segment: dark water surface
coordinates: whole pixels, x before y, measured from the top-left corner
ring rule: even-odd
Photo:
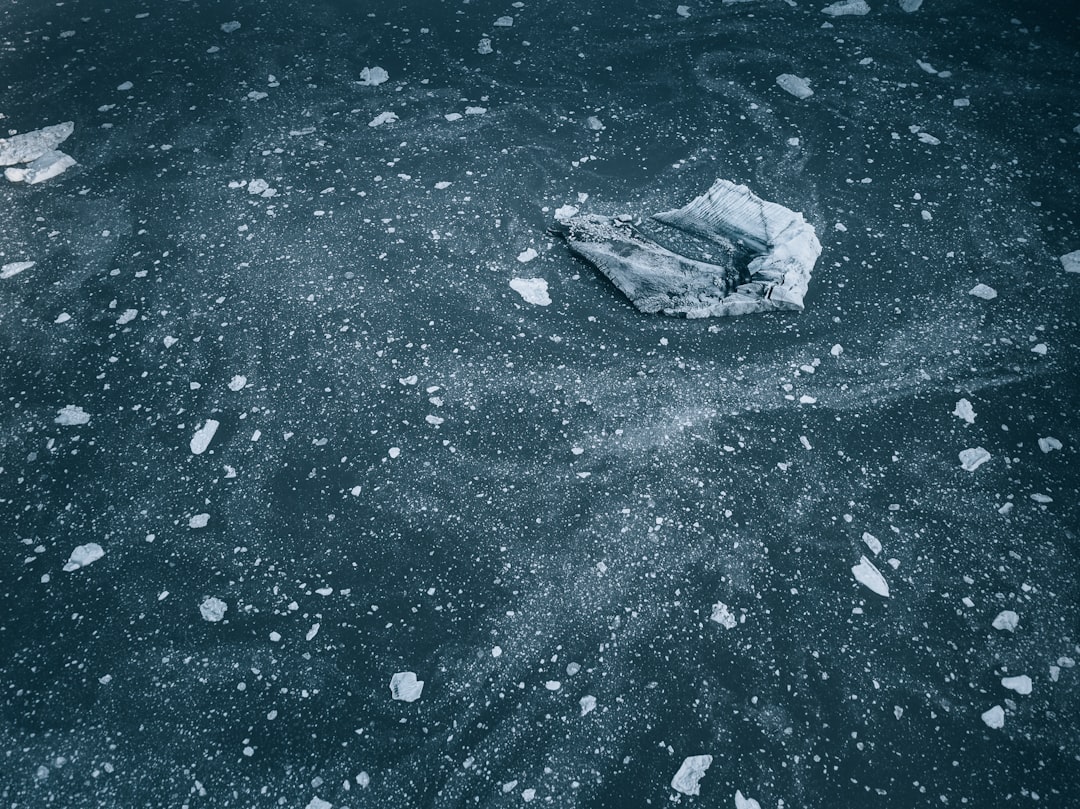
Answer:
[[[829,19],[811,2],[693,3],[684,19],[672,3],[110,2],[23,0],[0,9],[0,105],[5,131],[76,121],[64,147],[80,165],[39,186],[1,186],[0,264],[31,259],[36,266],[0,283],[0,525],[0,797],[6,807],[308,807],[520,806],[732,805],[736,789],[769,807],[1080,806],[1078,503],[1080,276],[1066,274],[1056,257],[1080,248],[1080,22],[1071,4],[928,1],[912,15],[882,0],[866,16]],[[806,215],[824,245],[803,313],[691,321],[642,316],[605,280],[544,233],[557,206],[639,215],[680,206],[723,176]],[[678,797],[669,783],[685,756],[715,756],[697,797]],[[858,584],[850,571],[866,553],[890,584],[887,600]],[[513,277],[546,279],[552,304],[532,306],[508,286]],[[425,681],[418,702],[392,701],[388,683],[401,670]],[[774,84],[781,72],[808,77],[816,95],[800,102]],[[94,541],[106,554],[88,568],[63,572],[71,550]],[[208,418],[221,424],[206,453],[192,454],[191,437]],[[984,446],[992,459],[972,473],[961,469],[958,452]],[[222,622],[204,621],[199,607],[211,595],[228,605]],[[84,426],[54,423],[65,404],[91,414]],[[378,65],[390,74],[381,86],[359,86],[361,70]],[[1002,676],[1030,675],[1029,696],[1003,689]],[[729,630],[709,617],[719,601],[741,621]],[[990,627],[1004,609],[1020,615],[1014,633]],[[952,414],[959,398],[972,402],[974,424]],[[277,193],[265,198],[240,185],[259,178]],[[1005,709],[1001,729],[980,719],[995,704]],[[980,281],[998,291],[993,301],[967,294]]]

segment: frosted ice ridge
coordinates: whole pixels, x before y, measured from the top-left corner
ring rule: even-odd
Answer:
[[[581,215],[560,219],[552,232],[565,238],[571,251],[597,267],[640,311],[692,318],[739,315],[767,311],[800,310],[821,247],[813,227],[798,213],[754,195],[747,187],[718,179],[709,190],[680,209],[654,214],[652,219],[707,241],[711,249],[731,253],[734,247],[754,255],[743,274],[734,266],[700,261],[675,253],[643,235],[627,216]]]

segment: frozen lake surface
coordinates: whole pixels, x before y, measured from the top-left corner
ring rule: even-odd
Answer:
[[[559,806],[860,807],[1080,805],[1079,655],[1080,237],[1080,20],[1070,4],[872,0],[821,13],[827,2],[326,2],[8,2],[0,12],[3,135],[73,121],[64,172],[37,183],[0,181],[4,222],[0,253],[0,517],[5,528],[0,563],[0,802],[11,807],[372,807]],[[801,311],[689,320],[643,313],[548,230],[559,215],[641,215],[683,206],[722,177],[804,216],[822,244]]]

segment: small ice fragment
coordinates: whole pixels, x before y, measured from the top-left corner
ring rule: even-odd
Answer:
[[[1016,692],[1021,695],[1029,695],[1032,691],[1032,681],[1029,675],[1018,675],[1020,676],[1003,677],[1000,684],[1005,688]]]
[[[130,322],[136,318],[138,314],[138,309],[126,309],[119,317],[117,320],[117,325],[124,325]]]
[[[502,784],[502,791],[504,794],[508,794],[514,790],[517,786],[519,782],[516,780],[511,780],[513,781],[506,782]]]
[[[545,682],[545,688],[550,691],[557,691],[561,689],[561,682],[556,680],[550,680]]]
[[[538,255],[535,249],[530,247],[523,251],[517,255],[517,260],[522,263],[526,263],[535,259]]]
[[[1080,273],[1080,249],[1061,256],[1059,259],[1065,271],[1071,273]]]
[[[441,417],[429,414],[430,415],[425,416],[425,421],[429,424],[436,426],[441,425],[445,420]]]
[[[193,454],[199,455],[206,451],[220,425],[218,421],[213,419],[208,419],[201,427],[197,429],[190,441],[190,449]]]
[[[454,112],[443,115],[445,119],[449,122],[457,121],[463,117],[460,113]]]
[[[499,658],[503,653],[503,649],[497,645],[491,648],[491,656],[494,658]]]
[[[486,55],[493,52],[492,44],[490,38],[480,38],[477,48],[478,53],[482,55]]]
[[[1039,438],[1038,443],[1040,450],[1044,453],[1048,453],[1055,450],[1061,450],[1063,445],[1059,440],[1053,437],[1046,437],[1044,438]]]
[[[3,265],[0,269],[0,279],[5,279],[10,278],[34,266],[36,262],[32,261],[26,261],[22,262],[14,262]]]
[[[801,100],[809,97],[814,94],[807,80],[792,74],[785,73],[776,76],[776,84],[795,97]]]
[[[231,21],[221,24],[220,28],[223,32],[227,33],[231,33],[237,30],[241,27],[241,23],[237,21]]]
[[[401,451],[399,447],[394,446],[389,448],[388,454],[391,459],[395,459],[400,456]]]
[[[118,85],[116,89],[119,91],[127,91],[133,89],[133,83],[130,81],[126,81]]]
[[[965,398],[961,398],[956,404],[954,411],[952,411],[952,415],[962,419],[969,424],[974,423],[976,415],[969,400]]]
[[[314,796],[304,809],[332,809],[332,805],[331,803],[316,796]]]
[[[41,129],[7,137],[0,137],[0,166],[9,166],[21,163],[29,163],[54,149],[71,135],[74,129],[74,123],[70,121],[45,127]]]
[[[391,699],[410,703],[420,698],[424,685],[424,681],[417,681],[415,672],[398,672],[393,675],[390,682]]]
[[[959,457],[962,467],[966,471],[973,471],[986,462],[990,460],[991,456],[989,452],[981,447],[976,447],[963,450],[959,453]]]
[[[253,179],[247,185],[248,193],[254,195],[265,195],[267,191],[271,190],[268,182],[263,179]]]
[[[874,554],[877,555],[882,551],[882,546],[879,540],[874,536],[868,532],[864,532],[861,538]]]
[[[857,581],[877,594],[886,597],[891,597],[888,584],[879,571],[865,556],[861,556],[859,563],[851,568],[851,572]]]
[[[922,142],[932,146],[940,145],[941,140],[927,132],[921,131],[917,133],[918,139]]]
[[[992,623],[993,628],[1000,631],[1004,631],[1015,632],[1017,625],[1018,627],[1019,617],[1017,613],[1011,610],[1002,610],[994,619]]]
[[[681,17],[686,18],[690,17],[690,11],[688,6],[684,5],[678,5],[676,9],[676,14]]]
[[[68,313],[64,312],[58,315],[54,321],[57,324],[61,324],[70,321],[72,316]]]
[[[394,122],[398,120],[398,116],[392,112],[382,112],[368,123],[368,127],[376,127],[385,124]]]
[[[99,544],[91,542],[83,545],[77,546],[71,553],[67,562],[62,569],[66,572],[71,572],[86,566],[102,558],[104,554],[104,550]]]
[[[310,641],[318,634],[320,627],[320,623],[315,621],[308,631],[305,636],[305,641]]]
[[[240,375],[234,375],[228,384],[228,388],[233,392],[237,392],[243,389],[247,384],[247,380],[246,376]]]
[[[1031,352],[1043,356],[1047,355],[1048,348],[1045,343],[1039,343],[1032,347]]]
[[[557,220],[564,220],[576,216],[579,210],[576,206],[566,204],[559,207],[555,210],[554,215]]]
[[[812,446],[806,436],[803,435],[799,437],[800,442],[806,450],[811,450]]]
[[[366,67],[361,71],[360,78],[358,83],[363,86],[377,86],[387,81],[389,76],[386,70],[380,67],[376,66],[374,67]]]
[[[209,513],[201,513],[192,516],[189,520],[189,528],[194,529],[200,529],[205,527],[208,523],[209,517]]]
[[[997,292],[991,287],[987,285],[980,283],[970,289],[968,294],[986,300],[991,300],[997,297]]]
[[[251,100],[258,101],[264,99],[268,97],[268,93],[262,91],[252,90],[245,97]]]
[[[1036,502],[1042,504],[1047,504],[1053,502],[1052,498],[1047,495],[1039,493],[1034,493],[1030,495],[1031,499]]]
[[[83,410],[80,406],[71,405],[67,405],[58,410],[58,414],[54,420],[56,424],[63,426],[77,426],[86,424],[90,419],[90,414]]]
[[[588,116],[586,119],[586,125],[589,130],[594,131],[603,131],[606,127],[597,116]]]
[[[57,176],[76,164],[74,158],[58,150],[48,150],[22,168],[11,167],[4,170],[5,177],[12,182],[25,182],[29,185],[35,185]]]
[[[487,110],[486,108],[477,106],[467,106],[465,109],[465,115],[481,115],[486,114]]]
[[[1004,726],[1004,711],[1000,706],[996,705],[980,715],[982,720],[989,728],[998,729]]]
[[[536,790],[532,788],[527,788],[522,791],[521,795],[524,802],[528,803],[535,799]]]
[[[839,344],[834,344],[830,350],[830,354],[834,357],[838,358],[843,352],[843,347]]]
[[[497,19],[494,23],[494,27],[512,27],[514,22],[513,18],[510,16],[502,16]]]
[[[698,755],[685,758],[671,782],[672,789],[685,795],[696,795],[700,794],[699,782],[711,765],[713,759],[712,755]]]
[[[759,802],[754,799],[745,797],[738,789],[735,794],[735,805],[736,809],[761,809]]]
[[[917,65],[926,72],[931,74],[935,76],[938,72],[930,63],[917,59],[916,60]]]
[[[581,716],[584,716],[593,711],[596,707],[597,701],[595,697],[591,695],[584,695],[579,701]]]
[[[835,17],[841,16],[854,15],[860,16],[869,13],[870,9],[865,0],[842,0],[839,2],[835,2],[821,10],[824,14]]]
[[[737,624],[737,620],[730,610],[727,605],[722,602],[718,602],[713,605],[710,620],[715,622],[727,629],[733,629]]]
[[[548,293],[548,286],[547,281],[541,278],[515,278],[510,281],[510,287],[515,291],[528,303],[541,306],[550,305],[552,301]]]
[[[959,108],[966,107],[970,106],[970,100],[967,98],[957,98],[953,100],[953,106]]]
[[[200,613],[203,619],[209,622],[218,622],[222,620],[228,608],[227,604],[216,597],[211,596],[206,598],[200,605]]]
[[[443,190],[449,187],[451,183],[447,181],[440,181],[435,183],[434,188],[438,190]]]
[[[921,7],[923,0],[899,0],[899,6],[904,12],[911,13],[915,12]]]

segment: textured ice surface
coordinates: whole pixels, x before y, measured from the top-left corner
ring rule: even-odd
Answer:
[[[20,163],[28,163],[37,159],[54,149],[73,133],[74,123],[69,121],[63,123],[45,127],[41,129],[0,139],[0,166],[10,166]]]
[[[206,451],[217,430],[220,425],[218,420],[212,419],[207,419],[205,423],[197,429],[190,441],[190,449],[193,454],[198,455]]]
[[[21,262],[14,262],[3,265],[0,269],[0,280],[10,278],[34,266],[36,262],[30,261],[23,261]]]
[[[982,447],[976,447],[963,450],[959,454],[962,468],[966,471],[974,471],[991,459],[991,454]]]
[[[792,95],[799,99],[806,99],[814,94],[806,79],[793,74],[785,73],[777,76],[776,81],[777,85]]]
[[[696,755],[685,758],[671,782],[672,789],[685,795],[700,795],[700,782],[713,761],[713,757],[709,755]]]
[[[1004,725],[1004,711],[1001,706],[996,705],[981,714],[982,721],[989,727],[993,729],[1001,729]]]
[[[822,13],[836,17],[840,16],[857,15],[861,16],[869,13],[870,9],[869,5],[863,0],[842,0],[831,4],[822,9]]]
[[[1011,610],[1002,610],[994,619],[992,623],[993,628],[1000,631],[1004,631],[1015,632],[1019,622],[1019,617],[1017,613]]]
[[[68,560],[62,569],[67,572],[70,572],[86,566],[102,558],[104,554],[104,550],[99,544],[91,542],[83,545],[78,546],[72,551]]]
[[[66,405],[59,410],[55,419],[55,423],[63,426],[76,426],[83,425],[89,422],[91,416],[82,407],[73,405]]]
[[[890,597],[889,585],[874,564],[866,556],[861,556],[859,563],[851,568],[851,572],[857,581],[875,593],[884,597]]]
[[[1063,255],[1059,259],[1065,271],[1071,273],[1080,273],[1080,249]]]
[[[520,295],[525,302],[541,306],[548,306],[552,302],[548,292],[548,285],[546,280],[542,278],[514,278],[509,283],[511,288]]]
[[[30,185],[38,184],[59,175],[72,166],[76,165],[76,161],[70,156],[57,150],[49,150],[22,167],[10,167],[5,170],[5,175],[8,180],[14,182],[24,182]]]
[[[408,671],[393,674],[389,685],[391,692],[392,699],[407,702],[412,702],[420,698],[424,685],[424,681],[417,680],[415,672]]]
[[[228,607],[224,601],[214,596],[204,598],[199,607],[202,618],[209,622],[219,622],[223,619]]]

